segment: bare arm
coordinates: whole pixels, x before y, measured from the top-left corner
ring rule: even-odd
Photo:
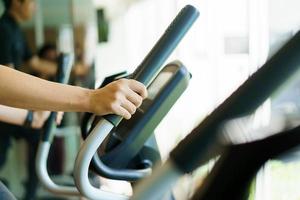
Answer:
[[[90,94],[89,90],[77,87],[58,84],[53,82],[51,82],[11,69],[4,66],[0,66],[0,98],[1,104],[10,106],[14,107],[23,108],[34,110],[44,110],[59,111],[63,110],[68,111],[79,111],[88,110],[89,103],[88,101],[88,97]]]
[[[1,121],[12,124],[17,125],[21,125],[23,124],[28,112],[28,111],[24,109],[14,108],[6,106],[0,105],[0,121]]]
[[[22,126],[23,125],[28,113],[28,110],[0,105],[0,121],[5,122],[11,124]],[[33,120],[31,126],[33,128],[38,129],[42,127],[44,123],[47,119],[49,117],[50,113],[49,111],[37,111],[33,113]]]
[[[84,88],[60,84],[40,79],[9,68],[4,66],[0,66],[0,104],[21,108],[36,110],[66,111],[87,112],[91,112],[99,115],[112,114],[117,114],[129,119],[131,116],[141,104],[143,99],[147,96],[146,88],[139,82],[132,80],[123,79],[112,83],[101,89],[95,90],[84,89]]]

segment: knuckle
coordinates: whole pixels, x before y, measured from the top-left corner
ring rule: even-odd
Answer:
[[[123,98],[123,93],[119,91],[118,91],[114,93],[113,98],[114,101],[121,101]]]
[[[109,92],[113,92],[114,93],[118,91],[119,89],[119,84],[115,83],[111,85],[110,90]]]
[[[125,84],[117,84],[115,88],[115,92],[117,93],[118,92],[122,92],[126,90],[125,86],[123,85]]]
[[[117,104],[114,102],[109,102],[106,107],[106,112],[112,112],[113,111],[114,112],[117,108]]]
[[[121,88],[125,85],[127,84],[128,80],[123,78],[121,79],[120,79],[116,82],[119,87]]]
[[[122,83],[128,82],[127,81],[127,79],[123,78],[122,78],[118,80]]]
[[[120,105],[118,102],[114,102],[113,104],[112,102],[111,108],[115,111],[117,111],[119,109]]]
[[[125,80],[126,79],[122,78],[118,80],[118,82],[123,83],[124,83]]]

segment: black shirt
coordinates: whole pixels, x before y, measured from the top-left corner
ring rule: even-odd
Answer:
[[[24,62],[29,60],[32,56],[32,54],[27,44],[26,40],[22,31],[20,27],[16,21],[9,15],[10,14],[6,12],[1,16],[0,21],[0,64],[5,65],[9,64],[13,64],[14,68],[18,69],[22,66]]]

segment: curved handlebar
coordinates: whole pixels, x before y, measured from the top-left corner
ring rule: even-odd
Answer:
[[[199,12],[192,6],[186,5],[176,17],[166,31],[143,61],[135,71],[131,77],[132,78],[141,82],[147,87],[161,70],[163,64],[195,21],[199,17]],[[78,188],[83,194],[92,199],[98,199],[100,194],[102,191],[92,186],[89,182],[87,177],[90,163],[99,146],[114,127],[118,125],[122,119],[121,117],[114,115],[107,115],[97,124],[83,144],[77,157],[74,170],[75,174],[75,181]],[[118,174],[123,175],[130,175],[128,169],[125,170],[121,169],[114,169],[100,163],[100,165],[106,177],[114,177]],[[134,178],[138,174],[133,173]]]
[[[89,135],[82,146],[77,156],[74,169],[75,181],[76,185],[79,186],[78,188],[82,194],[91,199],[96,200],[111,200],[128,199],[128,197],[123,195],[114,194],[100,190],[100,189],[93,187],[89,181],[88,176],[90,162],[94,155],[94,152],[97,151],[99,144],[101,144],[110,131],[112,130],[114,126],[111,123],[104,119],[101,119]]]

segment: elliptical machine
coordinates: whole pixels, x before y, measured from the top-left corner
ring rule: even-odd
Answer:
[[[114,179],[129,180],[136,180],[146,176],[151,172],[150,168],[146,166],[144,169],[128,169],[128,164],[133,157],[138,153],[153,131],[147,125],[143,122],[141,127],[136,128],[142,130],[145,125],[145,130],[142,135],[141,133],[132,131],[130,135],[122,134],[117,134],[122,138],[115,147],[115,141],[111,140],[108,143],[107,149],[114,147],[111,151],[102,156],[103,160],[99,159],[97,164],[102,176]],[[143,61],[130,77],[139,81],[146,85],[146,87],[153,83],[153,79],[162,71],[162,65],[171,53],[199,15],[198,11],[193,7],[188,5],[179,13],[167,30],[154,47]],[[75,180],[79,190],[87,197],[93,199],[103,199],[107,200],[112,199],[128,199],[129,197],[123,195],[109,194],[111,195],[105,194],[100,190],[92,186],[87,179],[90,163],[98,149],[99,146],[104,142],[106,137],[117,127],[121,124],[122,118],[115,116],[109,115],[101,118],[93,128],[89,135],[86,139],[81,148],[75,163]],[[183,73],[177,73],[181,71],[186,71],[181,66],[181,70],[174,70],[178,72],[172,74],[173,78],[176,82],[175,77]],[[178,66],[175,68],[179,69],[180,63],[173,63],[166,66]],[[185,77],[180,85],[177,83],[181,87],[186,87],[186,83],[182,84],[187,81]],[[145,121],[150,119],[151,112],[149,112],[149,117],[145,111]],[[155,118],[153,118],[153,122],[150,123],[150,127],[155,122]],[[121,158],[124,152],[125,159]],[[114,159],[114,156],[118,156],[118,159]],[[173,90],[173,95],[177,93]],[[151,130],[148,134],[146,130]],[[122,151],[122,149],[128,149]],[[104,160],[106,156],[106,162]]]

